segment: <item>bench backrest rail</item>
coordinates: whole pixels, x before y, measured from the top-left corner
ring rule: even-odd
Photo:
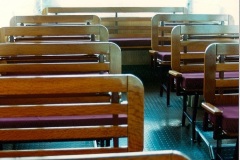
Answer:
[[[99,160],[117,160],[115,159],[122,160],[133,160],[131,159],[138,160],[142,160],[146,159],[151,160],[190,160],[190,158],[184,154],[178,151],[174,150],[167,150],[163,151],[151,151],[124,153],[116,153],[100,154],[80,155],[59,156],[54,156],[42,157],[44,156],[39,157],[19,157],[19,160],[23,160],[25,158],[27,159],[30,158],[33,160],[43,160],[52,158],[53,159],[58,160],[62,159],[75,160],[73,159],[84,160],[92,159]]]
[[[71,13],[69,14],[78,13],[114,13],[114,17],[116,14],[117,13],[129,13],[140,12],[138,13],[150,12],[175,13],[187,13],[187,9],[184,7],[47,7],[43,9],[42,13],[43,15],[52,14]]]
[[[10,26],[25,26],[44,25],[89,25],[100,24],[101,22],[100,18],[98,16],[94,15],[36,15],[32,16],[13,16],[10,20]]]
[[[2,27],[0,33],[1,37],[1,41],[2,43],[7,42],[21,41],[26,42],[39,42],[58,41],[69,41],[73,42],[82,41],[93,41],[95,40],[107,42],[109,39],[109,35],[108,31],[106,27],[102,25],[86,25],[82,26],[28,26],[20,27],[22,26],[12,27]],[[94,35],[94,38],[91,38],[91,35]]]

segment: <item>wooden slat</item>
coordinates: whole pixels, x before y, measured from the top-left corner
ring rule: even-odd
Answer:
[[[239,85],[239,79],[226,79],[228,80],[224,79],[219,79],[217,80],[216,81],[216,87],[229,88],[234,87],[238,87]]]
[[[110,38],[111,36],[110,40],[112,37],[112,39],[116,38],[129,39],[130,37],[130,40],[138,38],[149,38],[149,34],[134,34],[128,33],[130,34],[125,33],[123,34],[110,34]]]
[[[68,74],[75,73],[93,73],[108,71],[110,67],[109,68],[109,63],[89,63],[83,62],[81,63],[56,63],[49,63],[35,64],[31,63],[23,64],[1,64],[0,71],[0,72],[5,73],[17,73],[21,75],[21,73],[24,74],[38,74],[59,73],[70,73]]]
[[[238,71],[239,69],[239,63],[235,62],[236,63],[230,63],[232,64],[226,63],[221,63],[216,65],[216,71]]]
[[[196,73],[203,70],[204,69],[204,65],[202,64],[200,65],[191,65],[191,67],[187,66],[188,65],[183,65],[181,66],[181,70],[182,72],[180,73],[192,73],[196,72]]]
[[[196,34],[196,30],[197,30],[197,34],[210,34],[210,35],[214,33],[215,34],[222,34],[224,32],[230,34],[237,34],[238,32],[238,27],[233,27],[235,26],[231,27],[230,25],[212,25],[215,27],[210,27],[207,25],[201,25],[201,29],[198,28],[200,27],[196,25],[194,26],[188,25],[190,26],[186,26],[181,29],[181,34]]]
[[[105,127],[64,127],[66,128],[55,127],[42,129],[40,128],[36,128],[14,129],[4,129],[0,130],[0,136],[2,137],[1,140],[8,141],[27,141],[25,140],[31,141],[36,140],[34,141],[41,140],[56,140],[63,139],[67,140],[80,139],[84,138],[86,139],[101,138],[106,137],[104,138],[120,137],[124,137],[128,136],[127,129],[129,128],[122,126],[113,126],[109,127],[107,126]]]
[[[173,150],[157,151],[134,152],[129,153],[128,154],[126,150],[125,153],[111,153],[113,152],[106,154],[98,154],[84,155],[84,151],[90,151],[87,148],[84,150],[80,153],[76,150],[76,154],[72,156],[68,154],[71,152],[74,152],[74,149],[68,150],[70,151],[64,150],[66,156],[56,156],[48,157],[50,156],[44,157],[44,155],[40,157],[32,157],[31,156],[32,160],[43,160],[51,158],[58,160],[63,159],[70,159],[68,160],[75,159],[80,159],[78,160],[86,159],[105,160],[115,159],[122,160],[131,160],[133,159],[138,160],[142,160],[146,159],[151,160],[173,160],[171,159],[178,160],[186,160],[190,158],[178,151]],[[32,153],[26,151],[26,155],[32,154],[37,151],[35,151],[35,149]],[[108,149],[106,148],[101,149],[106,151]],[[19,158],[19,160],[26,158],[27,157],[22,157],[24,158]],[[50,152],[56,152],[58,151],[54,150]],[[6,155],[10,153],[6,151]],[[6,157],[1,155],[3,154],[0,154],[0,156],[4,157]],[[124,150],[124,148],[120,149],[123,150]],[[116,151],[114,152],[117,152],[117,148]],[[38,152],[42,152],[40,151],[38,151]]]
[[[120,22],[124,21],[122,22],[129,21],[134,21],[132,22],[137,21],[146,21],[150,22],[151,18],[149,17],[102,17],[101,19],[103,24],[106,20],[106,22]]]
[[[1,95],[10,95],[33,94],[50,94],[48,93],[56,94],[60,93],[67,94],[79,93],[81,91],[82,93],[97,92],[107,92],[111,91],[116,92],[127,92],[127,77],[122,77],[117,75],[110,78],[106,78],[105,82],[103,84],[102,78],[93,75],[90,77],[87,75],[83,77],[79,76],[74,76],[69,75],[65,76],[50,76],[24,77],[20,78],[16,77],[2,77],[0,80],[1,84],[6,87],[1,89]],[[75,85],[80,83],[80,81],[81,85]],[[107,76],[106,74],[101,76]],[[10,83],[13,85],[8,85]],[[28,88],[31,87],[31,90]]]
[[[41,159],[49,157],[49,156],[64,155],[79,155],[83,154],[84,155],[89,154],[112,153],[116,154],[118,152],[128,152],[128,151],[127,147],[124,147],[120,148],[88,148],[78,149],[74,148],[72,149],[68,149],[54,150],[56,149],[48,150],[26,150],[22,151],[14,150],[8,150],[0,152],[0,157],[18,157],[20,160],[22,156],[24,160],[27,157],[31,157],[29,158],[33,159],[37,158],[32,156],[37,156]],[[43,156],[48,156],[46,157],[42,157]],[[40,157],[41,155],[41,158]]]
[[[63,116],[84,115],[88,115],[115,114],[127,114],[127,103],[123,104],[99,103],[94,103],[90,104],[57,104],[49,105],[49,107],[45,107],[45,105],[23,105],[7,106],[9,105],[4,106],[0,106],[0,117],[19,117],[36,116],[40,117],[49,116]],[[88,108],[91,107],[91,109]]]
[[[73,24],[78,25],[86,25],[88,21],[91,24],[100,24],[100,18],[96,15],[56,15],[35,15],[33,16],[13,16],[10,21],[10,26],[29,25],[51,25],[49,24],[56,25],[60,25],[58,24],[65,25],[69,25]]]
[[[180,54],[180,58],[181,60],[188,59],[203,59],[204,57],[204,53],[202,52],[203,53],[192,52],[194,53],[188,52],[186,53]]]
[[[66,35],[70,36],[75,35],[88,35],[92,34],[99,35],[100,42],[101,41],[108,41],[108,31],[106,27],[102,25],[90,25],[82,26],[84,25],[80,26],[37,26],[11,27],[2,27],[1,30],[1,42],[5,42],[6,40],[6,36],[52,36],[58,36],[62,35],[66,36]]]
[[[178,13],[178,12],[182,13],[186,13],[187,11],[187,9],[183,7],[46,7],[48,8],[44,8],[42,12],[43,15],[51,13],[88,13],[90,12],[95,13],[97,12],[102,13],[106,13],[113,12],[111,13],[119,12],[117,13],[124,12],[122,13],[130,12],[128,13],[135,12],[153,12]]]

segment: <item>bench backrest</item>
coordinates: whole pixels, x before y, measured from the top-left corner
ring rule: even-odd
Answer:
[[[151,12],[174,13],[187,13],[187,9],[184,7],[47,7],[43,9],[42,13],[43,15],[54,14],[63,14],[90,13],[112,13],[113,15],[114,16],[119,13],[129,13],[140,12],[138,13],[145,12]]]
[[[34,116],[38,117],[51,116],[75,116],[79,115],[83,116],[107,114],[123,114],[127,115],[127,125],[103,125],[89,126],[59,127],[21,128],[0,128],[0,142],[29,141],[35,141],[84,140],[88,139],[127,137],[128,144],[127,147],[120,146],[101,148],[102,147],[92,148],[40,150],[8,150],[0,151],[0,157],[36,156],[80,154],[93,153],[126,152],[132,152],[143,151],[143,123],[144,101],[144,91],[142,82],[136,77],[132,75],[114,74],[116,75],[105,75],[85,76],[81,75],[77,76],[32,76],[0,77],[1,87],[0,97],[11,97],[14,101],[14,97],[19,97],[28,95],[33,96],[43,95],[46,97],[53,95],[59,95],[68,97],[74,94],[85,93],[96,93],[117,92],[126,93],[126,101],[122,101],[117,103],[113,101],[102,103],[85,103],[49,104],[45,103],[39,104],[17,105],[2,105],[0,108],[0,117],[3,118],[30,117]]]
[[[102,41],[107,42],[109,38],[109,36],[107,28],[102,25],[85,25],[83,26],[28,26],[6,27],[2,27],[0,33],[1,37],[1,41],[2,43],[7,42],[44,42],[69,41],[73,42],[84,41]]]
[[[54,15],[35,15],[31,16],[13,16],[10,21],[10,26],[26,26],[45,25],[89,25],[100,24],[101,22],[99,17],[95,15]]]
[[[178,25],[233,25],[234,23],[233,17],[231,15],[219,14],[157,14],[152,17],[151,34],[151,39],[152,37],[151,44],[152,50],[163,52],[171,52],[171,32],[173,28],[174,27]]]
[[[93,13],[98,15],[101,19],[101,24],[107,27],[109,32],[109,40],[118,44],[125,40],[130,39],[137,39],[141,38],[144,44],[139,43],[137,42],[130,45],[127,42],[121,45],[119,44],[122,48],[131,49],[137,49],[141,48],[150,49],[151,47],[150,43],[151,37],[151,20],[152,16],[158,13],[167,13],[172,14],[187,13],[187,9],[184,7],[92,7],[75,7],[71,8],[65,7],[51,7],[43,9],[43,14],[55,13],[56,14],[74,14]],[[121,42],[116,42],[116,39],[122,39]]]
[[[214,105],[234,105],[239,104],[239,92],[238,94],[239,86],[239,43],[215,43],[207,47],[205,56],[204,71],[204,95],[205,101]],[[231,78],[226,74],[235,74],[235,76],[229,76],[233,78]],[[237,94],[232,94],[232,93],[236,92],[237,90]],[[216,75],[218,77],[220,78],[216,78]]]
[[[173,28],[171,35],[171,65],[172,69],[176,71],[181,73],[192,72],[203,72],[204,62],[203,63],[205,50],[209,44],[217,42],[221,43],[232,42],[238,42],[239,34],[239,26],[235,25],[181,25]]]
[[[134,160],[141,160],[145,159],[150,160],[189,160],[191,159],[184,154],[178,151],[174,150],[166,150],[164,151],[149,151],[139,152],[117,153],[99,154],[84,155],[64,156],[36,157],[31,157],[32,160],[45,160],[50,158],[57,159],[65,159],[72,160],[76,159],[81,160],[91,159],[98,160]],[[19,160],[22,160],[27,157],[23,157],[25,158],[19,158]]]
[[[60,74],[71,74],[102,73],[121,74],[121,51],[119,47],[115,44],[110,42],[86,42],[84,43],[0,43],[0,55],[1,59],[0,68],[0,73],[3,75],[37,75]]]

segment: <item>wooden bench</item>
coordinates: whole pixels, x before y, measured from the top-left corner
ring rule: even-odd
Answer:
[[[210,44],[217,42],[221,43],[232,42],[239,42],[239,26],[235,25],[182,25],[174,27],[171,33],[171,66],[172,70],[169,71],[170,78],[175,79],[176,81],[176,91],[177,95],[183,96],[182,126],[185,126],[185,119],[187,118],[191,124],[192,132],[192,140],[195,141],[195,125],[199,95],[201,95],[203,91],[203,84],[204,74],[203,76],[205,48]],[[193,107],[191,115],[187,109],[187,97],[190,95],[194,95],[194,102]]]
[[[90,159],[99,160],[117,160],[115,159],[122,160],[133,160],[131,159],[137,160],[141,160],[145,159],[150,160],[189,160],[191,159],[184,154],[178,151],[174,150],[166,150],[164,151],[150,151],[138,152],[116,153],[100,154],[80,155],[59,156],[55,156],[39,157],[29,157],[33,160],[45,160],[50,158],[55,159],[61,159],[59,158],[71,160],[75,159],[82,160]],[[27,157],[20,157],[17,159],[22,160]],[[8,160],[11,160],[9,157]]]
[[[10,26],[30,26],[49,25],[90,25],[100,24],[101,22],[99,17],[95,15],[54,15],[33,15],[31,16],[13,16],[10,20]]]
[[[109,42],[93,42],[89,43],[73,43],[69,44],[63,43],[37,43],[33,44],[27,43],[28,44],[20,43],[4,43],[0,44],[1,67],[0,72],[1,76],[32,75],[70,75],[83,74],[87,75],[102,74],[121,74],[121,50],[116,44]],[[99,115],[101,116],[87,117],[76,116],[74,117],[52,117],[40,119],[36,117],[33,117],[25,120],[13,119],[6,121],[2,121],[6,127],[16,126],[14,125],[30,127],[34,124],[38,124],[39,126],[43,126],[47,124],[50,126],[54,126],[88,124],[90,125],[98,123],[98,124],[107,123],[112,124],[113,120],[111,115]],[[110,93],[99,94],[98,92],[94,94],[75,94],[70,97],[65,97],[53,95],[47,99],[41,96],[35,97],[26,96],[20,97],[11,98],[7,98],[1,99],[1,103],[10,104],[30,104],[37,101],[39,103],[66,103],[75,101],[76,102],[108,102],[111,100],[119,101],[119,93],[109,94]],[[126,124],[126,116],[119,116],[118,124]]]
[[[83,74],[87,75],[100,74],[121,74],[121,50],[115,43],[108,42],[62,43],[61,43],[4,43],[0,44],[1,67],[0,72],[1,76],[30,75],[64,75]],[[106,93],[102,94],[96,93],[94,94],[76,94],[69,98],[65,97],[52,95],[51,100],[45,98],[40,96],[38,98],[34,97],[23,97],[15,98],[15,100],[4,98],[1,103],[31,103],[37,101],[40,103],[68,103],[69,101],[84,102],[108,102],[113,99],[117,102],[120,95],[117,93],[112,94]],[[76,117],[53,118],[55,117],[46,118],[39,120],[37,118],[33,118],[21,121],[21,125],[25,126],[26,123],[32,124],[37,123],[41,126],[47,123],[51,126],[56,126],[87,123],[90,125],[97,123],[101,124],[107,122],[107,120],[110,125],[113,117],[108,115],[101,115],[103,116],[88,117],[84,118],[75,116]],[[15,125],[18,120],[19,119],[13,120],[3,123],[7,126]],[[119,119],[119,123],[123,124],[126,123],[126,117],[122,115]]]
[[[41,43],[46,42],[60,42],[64,41],[64,42],[68,41],[68,42],[97,41],[103,41],[107,42],[109,40],[109,36],[107,28],[102,25],[85,25],[83,26],[26,26],[6,27],[2,27],[0,33],[1,37],[0,41],[1,43],[10,42],[24,42],[24,43],[28,42],[32,43],[33,42],[37,42]]]
[[[60,75],[65,74],[69,75],[76,74],[120,74],[121,72],[121,51],[119,47],[115,44],[110,42],[93,42],[89,43],[88,42],[84,43],[0,43],[0,55],[1,59],[0,68],[0,72],[1,76],[9,75],[56,75],[56,74]],[[93,56],[97,58],[93,61],[86,61],[84,57]]]
[[[61,155],[81,154],[92,153],[129,152],[143,151],[143,123],[144,101],[144,91],[142,82],[137,77],[130,75],[116,74],[118,75],[102,75],[86,76],[82,75],[64,76],[28,76],[0,77],[1,87],[0,97],[10,98],[14,101],[14,97],[29,96],[43,96],[47,99],[50,95],[60,95],[68,97],[73,94],[86,93],[96,93],[115,92],[126,93],[126,101],[121,101],[117,103],[110,101],[107,103],[84,103],[76,102],[48,104],[47,102],[43,103],[35,103],[24,105],[25,104],[18,105],[17,103],[13,105],[9,104],[1,104],[0,111],[0,119],[13,118],[42,117],[42,118],[50,116],[56,117],[69,116],[82,116],[112,114],[116,115],[123,114],[127,115],[127,125],[108,125],[110,124],[102,125],[97,124],[94,126],[89,126],[88,124],[76,126],[39,127],[34,125],[30,128],[16,126],[16,128],[9,128],[1,127],[0,132],[0,143],[9,142],[40,141],[79,140],[120,137],[127,137],[128,145],[125,147],[113,144],[113,147],[83,148],[72,149],[66,148],[61,149],[27,150],[4,150],[0,151],[0,157],[38,156]]]
[[[101,24],[107,27],[109,31],[109,41],[113,42],[119,45],[123,49],[151,49],[151,20],[152,16],[158,13],[169,13],[173,14],[178,13],[187,13],[187,9],[184,7],[49,7],[42,10],[42,14],[46,15],[53,14],[89,14],[89,13],[98,15],[101,19]]]
[[[239,133],[239,43],[223,43],[221,44],[217,43],[210,45],[206,50],[204,66],[204,84],[203,93],[205,102],[202,103],[202,108],[203,106],[205,112],[203,120],[203,129],[198,130],[199,135],[204,138],[203,133],[199,131],[205,132],[210,130],[214,131],[212,136],[216,141],[216,152],[212,151],[213,155],[214,155],[213,159],[217,159],[221,157],[222,139],[238,139]],[[239,155],[238,140],[235,150],[235,155],[232,156],[232,159],[238,159]],[[232,55],[236,57],[235,61],[229,61],[229,56],[231,59]],[[228,74],[234,74],[238,77],[233,78],[229,77]],[[210,145],[209,148],[213,148]],[[212,128],[209,127],[212,126]]]
[[[152,24],[151,37],[152,37],[151,44],[152,49],[150,50],[151,62],[152,68],[158,72],[156,73],[160,75],[160,96],[164,95],[163,94],[163,90],[167,90],[166,85],[167,74],[169,70],[170,68],[171,70],[171,32],[173,28],[174,27],[178,25],[233,25],[234,23],[233,17],[231,15],[221,14],[157,14],[153,16],[152,20]],[[167,107],[168,106],[170,105],[170,98],[169,91],[167,91]],[[173,86],[173,84],[170,85]]]

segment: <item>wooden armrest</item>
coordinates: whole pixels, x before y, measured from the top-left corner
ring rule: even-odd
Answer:
[[[175,77],[182,77],[182,73],[178,72],[174,70],[169,70],[169,74]]]
[[[222,111],[218,109],[218,108],[213,105],[209,103],[203,102],[201,105],[205,110],[211,114],[216,115],[221,115],[222,113]]]
[[[158,51],[154,50],[149,50],[149,51],[150,54],[154,54]]]

